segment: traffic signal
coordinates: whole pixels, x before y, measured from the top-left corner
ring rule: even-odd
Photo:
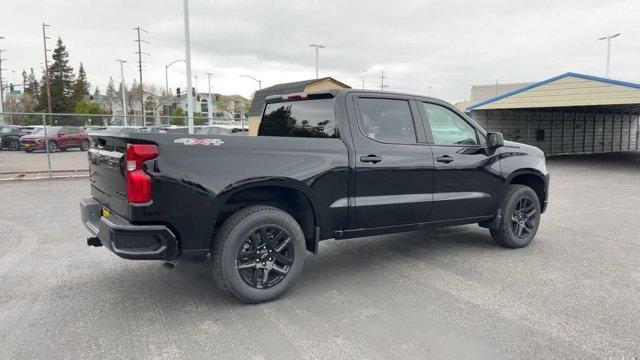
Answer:
[[[9,89],[10,87],[10,92],[13,92],[14,90],[14,84],[10,83]]]
[[[181,90],[180,92],[180,87],[177,87],[176,90],[176,96],[180,96]]]
[[[192,87],[192,96],[196,97],[195,96],[196,94],[195,87]]]

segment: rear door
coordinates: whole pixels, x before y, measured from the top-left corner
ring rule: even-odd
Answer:
[[[348,104],[352,102],[356,121],[350,121],[356,154],[355,159],[355,191],[351,205],[355,206],[358,227],[367,228],[402,225],[425,222],[431,209],[433,197],[433,161],[430,147],[426,143],[425,131],[420,121],[419,111],[412,97],[381,94],[351,94],[347,99]]]
[[[434,206],[428,221],[441,221],[471,218],[495,215],[499,199],[500,191],[503,187],[497,155],[487,149],[484,134],[473,124],[452,108],[448,104],[436,102],[420,101],[419,106],[432,145],[435,170],[434,195]]]

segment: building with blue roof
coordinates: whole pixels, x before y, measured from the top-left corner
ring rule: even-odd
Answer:
[[[489,131],[501,131],[506,139],[526,143],[539,147],[548,155],[583,153],[595,153],[638,150],[638,125],[640,114],[640,84],[576,73],[569,72],[538,82],[532,83],[489,99],[478,102],[467,107],[474,120]]]

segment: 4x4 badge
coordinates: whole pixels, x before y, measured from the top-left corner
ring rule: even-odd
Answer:
[[[187,138],[180,138],[173,141],[176,143],[182,143],[185,145],[211,145],[218,146],[224,143],[222,140],[218,139],[207,139]]]

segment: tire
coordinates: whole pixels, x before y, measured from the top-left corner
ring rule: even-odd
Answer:
[[[221,288],[240,301],[246,303],[260,303],[274,300],[286,292],[294,283],[302,272],[306,250],[304,235],[299,225],[291,215],[279,209],[268,206],[252,206],[240,210],[229,217],[220,228],[215,236],[212,252],[214,278]],[[284,250],[275,251],[284,244]],[[268,239],[266,243],[262,240],[263,236]],[[267,281],[263,282],[265,271]],[[287,269],[286,275],[280,272]],[[271,253],[267,253],[269,249],[273,249]],[[243,258],[242,254],[249,254]]]
[[[53,141],[49,141],[49,152],[55,152],[60,150],[60,148],[57,142]],[[45,146],[45,152],[46,150],[46,144]]]
[[[540,202],[534,190],[524,185],[516,185],[508,186],[501,208],[502,217],[498,229],[490,231],[493,239],[499,244],[505,247],[512,248],[521,248],[527,246],[534,238],[537,232],[540,221]]]
[[[89,145],[90,145],[88,140],[83,140],[80,145],[80,150],[83,151],[87,151],[89,149]]]
[[[12,140],[11,142],[10,140],[8,147],[10,151],[16,151],[20,150],[20,146],[21,146],[20,142],[16,140]]]

